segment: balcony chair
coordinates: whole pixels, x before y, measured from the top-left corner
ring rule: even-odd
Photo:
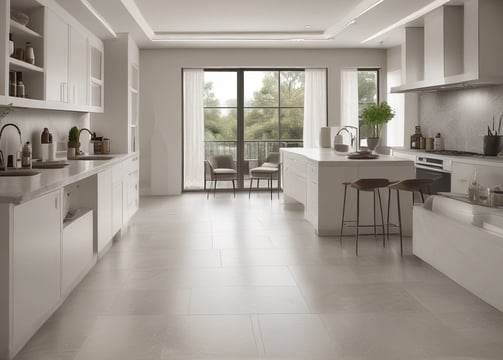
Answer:
[[[249,199],[251,196],[251,192],[254,178],[257,180],[257,190],[259,187],[259,183],[260,179],[264,179],[268,180],[268,189],[270,189],[270,195],[272,201],[272,195],[273,191],[272,182],[276,178],[278,182],[277,190],[279,199],[280,185],[280,156],[279,152],[271,152],[267,157],[264,163],[260,167],[252,168],[250,171],[250,176]]]
[[[237,180],[237,172],[235,168],[234,161],[232,155],[216,155],[214,156],[210,156],[205,162],[205,171],[208,170],[208,174],[205,174],[205,178],[204,189],[207,190],[206,182],[208,181],[207,176],[209,173],[209,180],[213,182],[213,193],[215,197],[218,180],[219,181],[232,181],[234,197],[235,198],[236,191],[235,190],[235,180]],[[207,192],[207,198],[209,198],[209,194],[212,188],[209,188]]]

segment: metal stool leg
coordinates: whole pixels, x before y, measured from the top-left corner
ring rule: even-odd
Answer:
[[[272,201],[273,190],[272,183],[272,175],[271,175],[269,180],[270,184],[270,197]]]
[[[253,181],[253,177],[250,178],[249,194],[249,200],[251,197],[251,193]]]
[[[340,245],[342,248],[343,236],[343,231],[345,216],[346,195],[347,193],[347,186],[348,185],[344,184],[344,195],[342,213],[342,217],[340,233]]]
[[[383,235],[383,248],[385,248],[385,233],[384,222],[384,218],[382,204],[381,197],[379,189],[377,189],[377,191],[379,202],[381,216],[381,220]]]
[[[356,252],[356,256],[358,256],[358,252],[359,234],[359,220],[360,202],[360,191],[361,190],[357,189],[357,209],[356,228],[356,243],[355,248]]]
[[[391,197],[391,190],[392,189],[388,188],[388,200],[387,217],[387,235],[388,241],[390,238],[390,233],[389,229],[390,221],[390,215]]]
[[[214,185],[214,194],[213,192],[215,198],[217,184],[217,180],[215,178]]]
[[[377,240],[376,222],[376,189],[374,189],[373,192],[373,219],[374,235],[374,239]]]
[[[232,180],[233,191],[234,199],[236,196],[235,182],[236,181]]]
[[[420,188],[419,190],[421,197],[423,205],[424,203],[424,195],[422,190]]]
[[[399,225],[400,243],[400,250],[402,257],[403,255],[403,246],[402,227],[401,217],[400,200],[399,191],[397,188],[396,192],[397,198],[398,219],[399,221]]]

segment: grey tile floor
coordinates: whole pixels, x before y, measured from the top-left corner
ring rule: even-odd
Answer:
[[[251,194],[239,193],[236,199],[225,192],[207,200],[204,194],[192,193],[174,197],[147,197],[141,199],[141,208],[135,217],[129,230],[98,263],[58,310],[35,335],[19,354],[15,360],[87,360],[244,359],[436,360],[503,359],[503,315],[411,254],[411,240],[406,240],[406,256],[399,257],[398,238],[393,238],[386,250],[370,236],[363,239],[359,257],[354,256],[354,237],[346,237],[342,249],[337,238],[318,238],[303,217],[302,208],[286,204],[264,193]],[[487,279],[496,284],[497,279]]]

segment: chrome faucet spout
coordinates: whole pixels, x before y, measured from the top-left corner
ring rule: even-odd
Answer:
[[[91,140],[95,138],[96,138],[96,133],[86,128],[82,128],[79,130],[78,137],[78,141],[80,144],[80,136],[82,132],[82,131],[86,131],[90,134],[91,138]],[[80,154],[83,154],[82,150],[81,152],[80,150]]]
[[[347,126],[342,127],[337,133],[338,136],[342,131],[345,131],[350,135],[351,139],[351,146],[352,150],[354,147],[357,152],[359,147],[358,143],[357,138],[358,140],[358,128],[354,126],[347,125]],[[355,136],[349,129],[354,129],[356,134]],[[355,140],[356,142],[356,147],[355,144]]]

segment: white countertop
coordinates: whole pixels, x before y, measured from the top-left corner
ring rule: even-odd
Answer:
[[[474,156],[452,156],[432,153],[428,153],[424,150],[411,149],[405,148],[393,148],[393,152],[399,152],[411,154],[416,155],[426,155],[432,158],[445,159],[456,162],[461,163],[480,165],[484,165],[493,166],[503,167],[503,157],[478,155]]]
[[[106,160],[68,160],[69,165],[63,168],[57,169],[33,169],[40,172],[40,175],[13,177],[0,177],[0,203],[11,203],[18,204],[35,198],[95,174],[105,169],[130,157],[138,156],[134,153],[130,154],[106,154],[114,159]]]
[[[345,154],[338,153],[331,149],[327,148],[280,148],[282,152],[299,155],[304,157],[309,161],[314,162],[319,166],[325,167],[340,166],[372,166],[382,164],[397,166],[413,166],[414,162],[410,160],[386,155],[379,155],[379,158],[375,159],[348,159]]]

